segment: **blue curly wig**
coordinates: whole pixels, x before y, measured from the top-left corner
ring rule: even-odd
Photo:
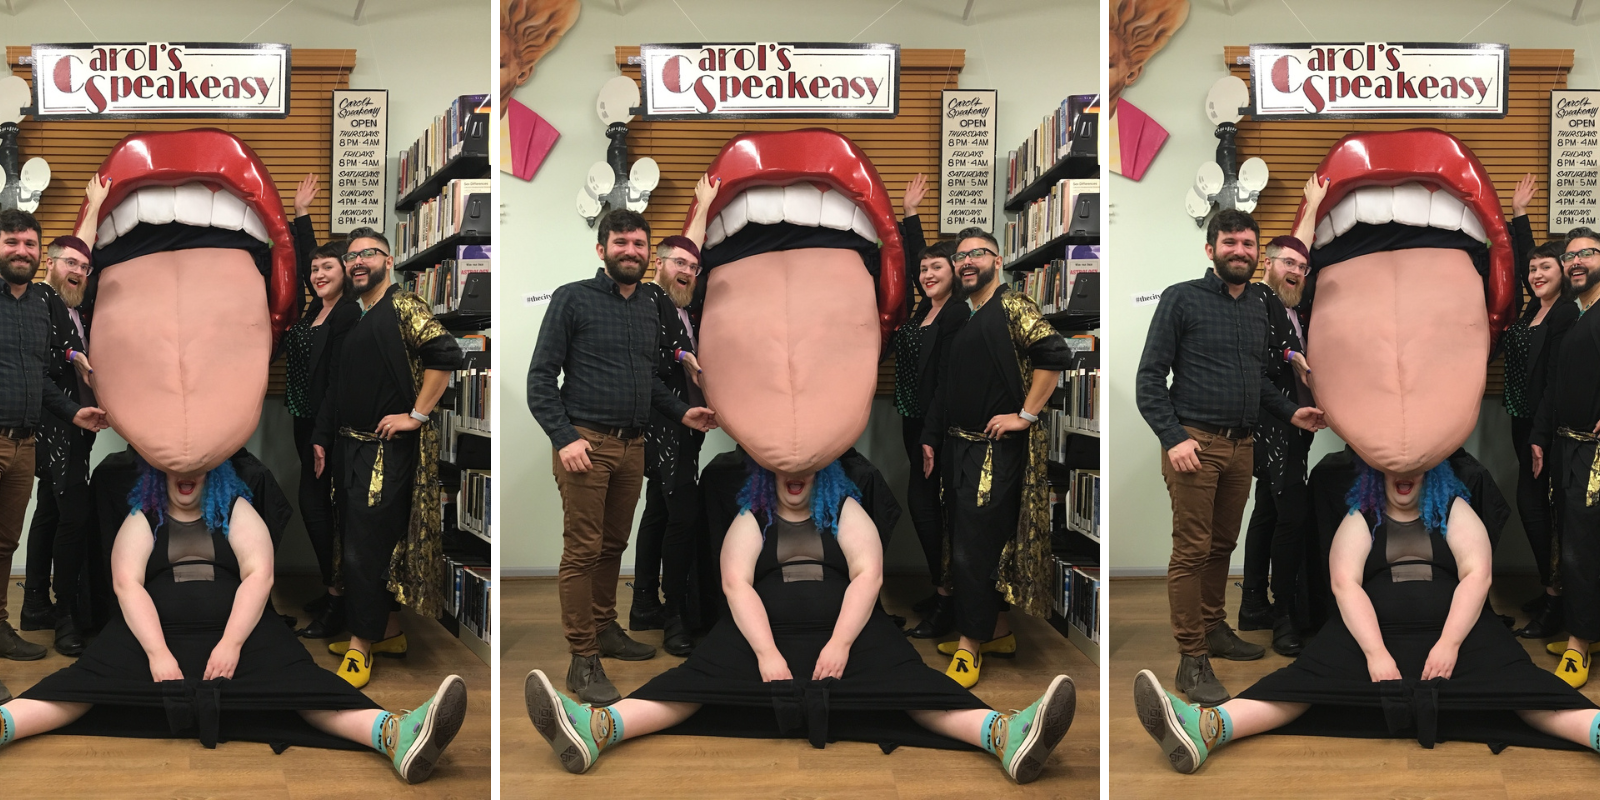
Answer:
[[[251,491],[239,477],[228,460],[206,474],[201,506],[205,523],[209,529],[228,533],[231,511],[235,500],[242,497],[248,502],[253,499]],[[139,458],[140,475],[128,497],[131,512],[143,512],[154,528],[163,525],[168,504],[167,475]]]
[[[812,518],[819,531],[836,535],[839,514],[845,498],[861,499],[860,491],[844,473],[839,461],[835,460],[816,474],[811,495]],[[748,479],[737,498],[742,512],[760,512],[766,519],[763,529],[763,538],[778,510],[777,480],[774,474],[746,456]]]
[[[1446,530],[1450,509],[1456,497],[1470,501],[1470,493],[1454,472],[1446,460],[1427,472],[1424,478],[1420,506],[1424,525],[1429,531],[1443,534]],[[1386,490],[1385,475],[1356,457],[1357,478],[1345,498],[1351,512],[1358,511],[1381,524],[1386,506]]]

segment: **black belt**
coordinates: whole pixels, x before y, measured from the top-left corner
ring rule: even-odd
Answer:
[[[644,436],[644,429],[640,427],[622,427],[610,426],[579,419],[569,419],[572,425],[588,429],[604,435],[624,440],[633,440]]]
[[[31,427],[0,427],[0,438],[4,438],[17,441],[23,441],[35,437],[35,429]]]
[[[1232,440],[1240,440],[1250,438],[1253,434],[1252,427],[1225,427],[1197,421],[1184,420],[1180,418],[1180,424],[1187,427],[1191,427],[1206,433]]]

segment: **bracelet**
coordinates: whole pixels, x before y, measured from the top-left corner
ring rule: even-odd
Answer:
[[[1038,421],[1038,416],[1030,413],[1024,409],[1018,412],[1018,416],[1031,424]]]
[[[409,412],[409,416],[413,419],[421,423],[426,423],[430,420],[428,416],[413,409]]]
[[[675,362],[681,363],[684,357],[685,352],[682,348],[674,349],[674,354]]]
[[[1297,354],[1297,352],[1291,349],[1285,348],[1283,358],[1285,362],[1293,362],[1293,356]]]
[[[76,352],[74,349],[69,347],[66,351],[66,360],[69,364],[73,363]]]

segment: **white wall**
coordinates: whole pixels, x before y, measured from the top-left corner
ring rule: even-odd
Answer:
[[[509,574],[553,574],[561,553],[561,505],[551,472],[551,444],[526,409],[526,372],[545,306],[525,306],[523,296],[591,276],[599,265],[593,253],[593,232],[576,213],[573,201],[589,165],[603,158],[607,142],[593,108],[600,85],[617,74],[613,47],[653,42],[794,41],[829,42],[894,42],[905,48],[966,48],[961,88],[998,88],[1000,152],[1015,146],[1068,94],[1099,91],[1099,3],[1094,0],[985,0],[976,4],[971,21],[960,19],[966,0],[812,0],[803,3],[738,0],[624,0],[620,16],[613,0],[589,0],[574,27],[514,96],[552,123],[562,136],[531,183],[506,177],[501,181],[502,201],[499,338],[502,411],[498,426],[501,444],[502,568]],[[897,415],[888,399],[879,398],[859,447],[903,496],[907,468]],[[887,554],[889,570],[914,572],[926,569],[907,519]],[[733,447],[726,435],[716,431],[703,449],[704,461]]]
[[[302,0],[288,5],[281,0],[164,0],[73,0],[71,8],[54,0],[15,0],[15,17],[0,11],[0,43],[11,45],[59,42],[187,41],[288,43],[297,48],[356,49],[351,88],[389,88],[390,175],[394,166],[394,154],[407,147],[457,95],[489,92],[495,86],[490,41],[498,23],[487,0],[385,0],[367,3],[361,21],[353,21],[354,0]],[[280,397],[268,397],[259,427],[246,446],[266,463],[296,507],[299,464],[293,442],[291,422]],[[278,555],[281,573],[316,573],[316,563],[297,515]],[[126,443],[110,431],[96,441],[94,460],[124,448]],[[27,533],[12,566],[15,574],[24,572]],[[47,238],[67,231],[46,231]],[[391,179],[389,203],[394,200]]]
[[[1460,0],[1402,3],[1374,0],[1347,0],[1336,3],[1233,0],[1234,14],[1228,15],[1221,0],[1194,0],[1187,23],[1148,65],[1141,79],[1123,95],[1163,125],[1172,135],[1141,182],[1110,177],[1112,267],[1108,302],[1111,436],[1116,447],[1111,458],[1111,563],[1114,574],[1164,574],[1170,551],[1171,511],[1159,469],[1160,447],[1135,406],[1135,372],[1154,306],[1133,306],[1130,297],[1200,276],[1209,265],[1203,255],[1204,235],[1184,213],[1183,195],[1201,161],[1214,158],[1216,141],[1202,106],[1211,83],[1227,74],[1222,61],[1223,46],[1273,42],[1459,41],[1508,43],[1512,48],[1569,48],[1576,51],[1568,87],[1600,87],[1593,37],[1599,9],[1586,9],[1580,26],[1570,20],[1572,4],[1563,0]],[[1486,398],[1478,427],[1465,446],[1490,468],[1503,493],[1514,499],[1516,465],[1507,417],[1498,397]],[[1496,556],[1500,571],[1533,571],[1532,560],[1515,514]],[[1311,462],[1344,446],[1331,431],[1322,431],[1314,443]],[[1234,566],[1243,566],[1243,547],[1235,552]]]

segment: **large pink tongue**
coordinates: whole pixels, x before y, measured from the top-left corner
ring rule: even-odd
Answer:
[[[705,394],[721,425],[763,467],[789,475],[805,475],[824,467],[853,445],[866,426],[877,381],[879,344],[873,281],[857,252],[819,248],[764,253],[718,267],[709,273],[699,348]]]
[[[246,443],[257,427],[266,388],[272,342],[264,280],[247,252],[235,249],[194,249],[153,254],[122,263],[101,274],[95,311],[91,357],[95,370],[96,394],[114,429],[154,466],[169,473],[194,474],[212,469]]]
[[[1319,271],[1308,345],[1312,391],[1330,426],[1371,466],[1388,473],[1411,474],[1429,469],[1453,453],[1475,429],[1486,382],[1489,336],[1482,281],[1465,252],[1451,249],[1414,249],[1368,254]]]

